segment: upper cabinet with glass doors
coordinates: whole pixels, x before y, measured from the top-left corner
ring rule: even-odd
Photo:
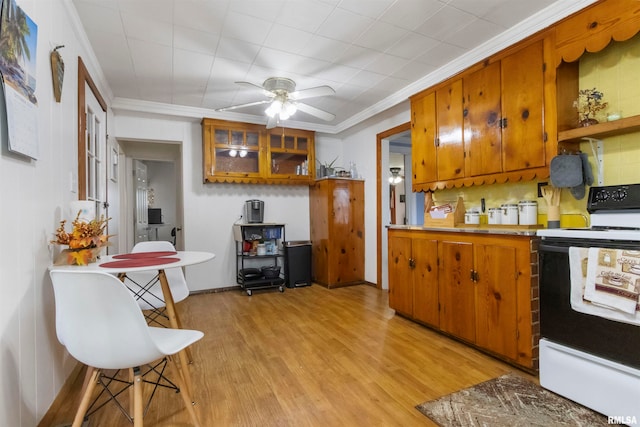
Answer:
[[[262,125],[258,125],[209,119],[205,118],[202,122],[203,132],[203,174],[204,182],[227,182],[269,184],[310,184],[315,177],[314,158],[314,132],[282,128],[267,129]]]
[[[268,131],[268,175],[270,178],[285,179],[297,182],[308,183],[314,176],[315,165],[313,145],[313,133],[305,131],[283,128],[275,128]]]

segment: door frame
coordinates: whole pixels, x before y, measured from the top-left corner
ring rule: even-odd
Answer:
[[[86,180],[86,173],[87,169],[86,158],[87,158],[85,137],[87,124],[86,121],[86,98],[85,85],[88,85],[103,111],[107,113],[107,105],[90,75],[80,56],[78,56],[78,79],[77,83],[78,95],[77,103],[78,135],[77,145],[78,155],[78,200],[85,200],[87,195]],[[105,131],[108,129],[108,115],[105,114]],[[107,141],[109,136],[105,133],[105,147],[108,147]],[[108,199],[108,194],[104,194],[107,201]],[[105,155],[105,160],[109,159]]]
[[[382,254],[387,252],[387,248],[382,248],[382,220],[384,199],[382,196],[382,184],[388,185],[387,177],[388,173],[383,171],[382,158],[382,152],[383,140],[400,133],[405,132],[411,129],[411,122],[407,122],[382,132],[376,135],[376,152],[377,174],[376,183],[377,205],[376,210],[377,210],[376,233],[377,242],[376,243],[378,248],[377,253],[377,274],[376,287],[382,289]]]

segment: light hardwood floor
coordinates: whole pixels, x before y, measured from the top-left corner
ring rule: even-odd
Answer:
[[[367,285],[330,289],[315,286],[278,291],[255,291],[252,297],[237,291],[193,295],[177,305],[185,327],[202,330],[206,336],[192,347],[194,362],[191,366],[198,417],[204,426],[409,426],[435,425],[415,409],[415,405],[513,371],[534,380],[531,376],[483,353],[394,314],[388,306],[388,293]],[[146,425],[187,426],[190,422],[181,399],[172,391],[160,390],[156,395],[144,420]],[[56,400],[41,426],[60,426],[70,422],[76,409],[83,375],[71,384],[71,393]],[[131,426],[113,404],[109,404],[90,418],[90,426]]]

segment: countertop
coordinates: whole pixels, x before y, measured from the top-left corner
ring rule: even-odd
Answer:
[[[495,226],[489,225],[473,226],[465,225],[457,227],[428,227],[417,225],[388,225],[387,228],[391,229],[425,231],[446,232],[471,233],[486,234],[495,234],[521,236],[536,236],[537,228],[516,228],[519,226]]]

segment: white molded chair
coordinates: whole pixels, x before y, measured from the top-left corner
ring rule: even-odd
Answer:
[[[150,324],[162,325],[157,319],[161,316],[167,318],[163,311],[166,306],[159,280],[155,272],[138,272],[134,273],[127,273],[126,285],[134,294],[141,309],[150,311],[146,317]],[[189,290],[181,267],[177,267],[164,269],[174,303],[177,303],[185,299],[189,296]],[[174,247],[169,241],[147,241],[137,243],[132,249],[131,253],[176,251]],[[181,328],[182,326],[178,316],[176,312],[176,319]]]
[[[158,328],[148,326],[140,309],[129,290],[114,276],[106,273],[66,270],[52,270],[50,274],[54,288],[56,315],[56,328],[58,339],[75,359],[88,366],[91,377],[73,422],[73,427],[80,427],[89,406],[94,388],[104,370],[133,369],[134,414],[133,419],[135,427],[143,426],[142,380],[139,367],[165,358],[169,359],[168,367],[173,371],[180,393],[195,426],[199,426],[189,391],[184,385],[183,369],[171,357],[202,338],[204,334],[200,331],[168,328]]]

